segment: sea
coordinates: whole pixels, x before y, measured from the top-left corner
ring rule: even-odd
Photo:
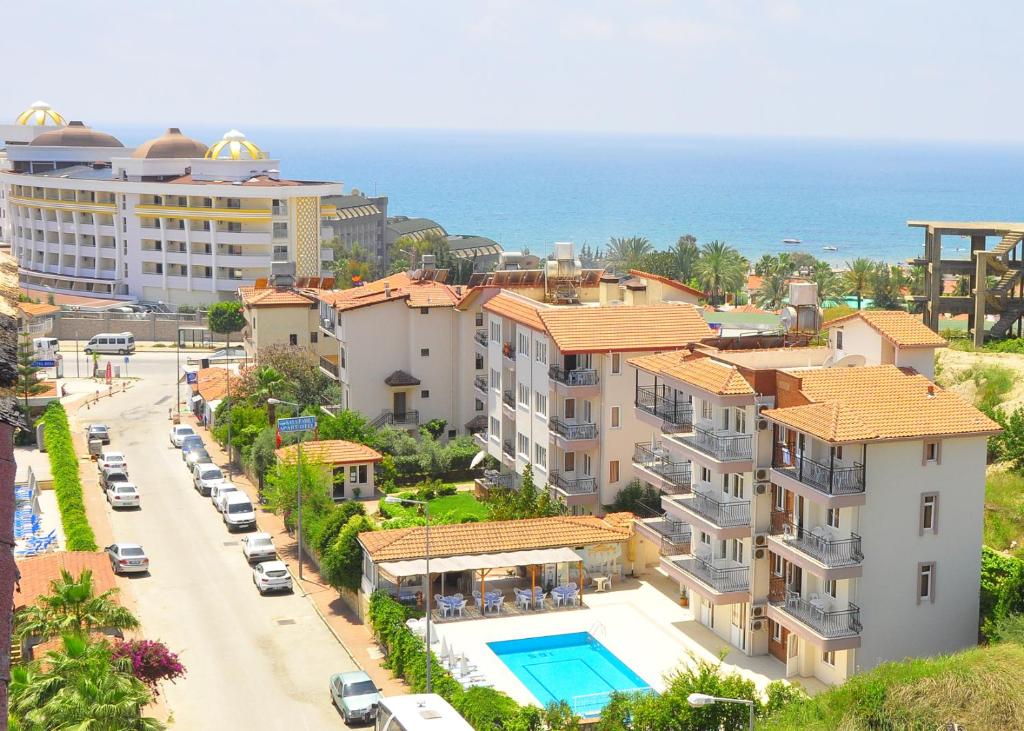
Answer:
[[[805,251],[839,266],[859,256],[894,262],[909,259],[922,251],[923,231],[906,227],[909,219],[1016,221],[1024,219],[1024,201],[1015,182],[1024,168],[1024,145],[806,139],[691,137],[344,128],[276,128],[243,128],[248,137],[281,162],[281,175],[295,179],[339,181],[368,195],[387,195],[389,214],[432,218],[453,234],[478,234],[497,240],[506,250],[548,254],[557,240],[601,246],[614,236],[644,236],[658,249],[671,246],[681,234],[692,234],[702,243],[717,239],[734,245],[751,260],[780,250]],[[99,126],[132,146],[160,133],[163,129]],[[209,143],[219,139],[225,129],[186,127],[182,131]],[[945,242],[951,254],[969,245],[957,237]],[[783,245],[783,239],[800,239],[800,245]]]

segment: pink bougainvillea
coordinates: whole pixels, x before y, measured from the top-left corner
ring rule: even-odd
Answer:
[[[129,640],[125,641],[116,641],[113,647],[113,656],[115,660],[126,658],[130,660],[133,674],[147,685],[155,694],[159,694],[158,685],[160,681],[167,680],[173,682],[178,678],[184,677],[186,670],[175,653],[170,651],[162,642],[150,640]]]

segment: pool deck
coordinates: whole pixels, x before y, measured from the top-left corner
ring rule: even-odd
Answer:
[[[748,657],[698,623],[689,609],[679,606],[670,596],[679,589],[666,577],[651,572],[643,580],[629,579],[620,582],[608,593],[584,593],[584,608],[573,611],[493,617],[436,625],[437,635],[453,646],[457,654],[464,654],[496,688],[505,691],[520,703],[538,703],[533,695],[486,645],[490,642],[584,631],[589,632],[658,692],[665,689],[664,676],[695,657],[715,662],[722,648],[730,650],[723,663],[723,670],[738,672],[761,688],[774,680],[785,679],[785,667],[771,655]],[[814,678],[798,678],[800,683],[811,695],[826,688]]]

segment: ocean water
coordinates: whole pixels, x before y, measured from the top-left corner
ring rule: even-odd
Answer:
[[[659,248],[671,245],[680,234],[691,233],[702,242],[720,238],[736,246],[750,259],[781,250],[804,250],[838,264],[860,255],[897,262],[919,253],[924,233],[906,226],[907,219],[980,220],[1022,220],[1024,209],[1014,178],[1024,161],[1024,146],[771,139],[690,138],[404,130],[243,128],[249,138],[281,160],[282,175],[302,179],[339,180],[366,193],[388,195],[390,215],[426,216],[439,222],[451,233],[478,234],[497,239],[506,249],[548,253],[554,240],[604,245],[611,236],[643,235]],[[97,126],[118,135],[125,144],[137,144],[163,130]],[[223,128],[184,128],[184,132],[209,142],[220,138]],[[783,238],[801,238],[800,246],[783,246]],[[838,246],[838,253],[822,252],[824,245]],[[953,238],[950,249],[967,245]]]

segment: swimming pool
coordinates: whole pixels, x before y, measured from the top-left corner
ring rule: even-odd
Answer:
[[[548,636],[493,642],[487,645],[538,700],[542,705],[561,700],[567,701],[576,713],[586,716],[597,715],[607,702],[611,691],[651,691],[646,682],[601,643],[586,631]]]

